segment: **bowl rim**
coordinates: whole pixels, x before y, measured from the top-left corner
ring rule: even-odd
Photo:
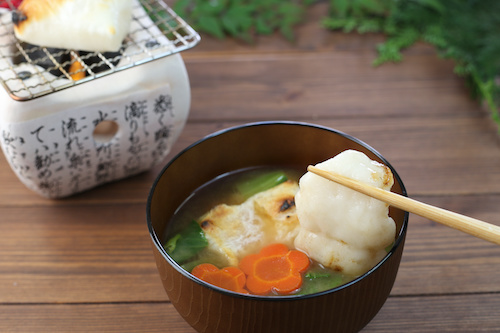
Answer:
[[[390,168],[394,178],[400,186],[402,195],[407,197],[407,191],[399,175],[394,168],[376,149],[359,139],[343,132],[326,126],[306,122],[296,121],[270,120],[272,121],[261,121],[242,124],[229,127],[211,133],[189,145],[173,157],[161,170],[155,178],[148,194],[146,206],[146,216],[149,233],[153,243],[157,249],[168,263],[184,276],[196,283],[205,287],[229,296],[250,299],[266,301],[289,301],[306,299],[325,295],[336,292],[349,287],[355,284],[359,281],[372,274],[390,258],[401,244],[407,232],[408,227],[409,213],[405,211],[402,226],[389,252],[376,265],[366,272],[351,281],[331,289],[310,294],[278,296],[266,296],[236,293],[226,289],[215,286],[195,277],[184,269],[168,255],[161,242],[152,225],[150,210],[153,196],[158,183],[170,165],[189,150],[205,141],[223,134],[229,132],[251,127],[259,126],[280,125],[289,125],[310,127],[331,132],[344,137],[362,146],[367,149],[379,158],[386,166]]]

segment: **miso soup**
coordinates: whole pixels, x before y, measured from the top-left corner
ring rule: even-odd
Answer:
[[[311,259],[306,254],[295,249],[293,245],[294,224],[297,219],[295,213],[294,191],[298,188],[298,181],[304,171],[299,169],[270,167],[266,166],[238,170],[222,175],[202,186],[191,194],[176,211],[169,224],[165,236],[165,249],[174,260],[186,270],[204,281],[235,292],[269,296],[278,295],[293,295],[314,293],[330,289],[350,281],[356,277],[325,267]],[[269,198],[270,204],[265,203]]]

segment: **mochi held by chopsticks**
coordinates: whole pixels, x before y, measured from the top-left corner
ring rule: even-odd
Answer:
[[[102,52],[119,50],[122,43],[129,30],[132,16],[132,0],[23,0],[17,11],[12,12],[12,20],[14,24],[14,33],[18,39],[31,44],[47,47]]]
[[[360,275],[366,272],[381,260],[387,253],[385,249],[394,241],[396,229],[394,220],[388,216],[388,208],[387,204],[325,179],[308,171],[299,181],[300,189],[295,197],[297,215],[300,223],[298,235],[295,239],[295,246],[323,265],[347,274]],[[331,171],[389,191],[394,182],[392,173],[388,167],[375,161],[370,160],[366,155],[358,151],[347,150],[326,161],[315,165],[320,169]]]

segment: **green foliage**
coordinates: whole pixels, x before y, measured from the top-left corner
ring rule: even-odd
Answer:
[[[379,32],[384,30],[383,24],[384,25],[386,14],[391,10],[393,3],[392,1],[377,0],[330,0],[330,13],[328,17],[323,20],[322,24],[327,28],[334,30],[341,30],[348,33],[349,32],[356,31],[360,33],[375,32]]]
[[[327,0],[330,4],[328,16],[323,19],[321,23],[326,29],[363,33],[373,32],[386,34],[386,41],[377,46],[378,55],[373,64],[377,66],[387,62],[398,62],[403,60],[402,51],[420,40],[433,44],[442,57],[455,60],[455,74],[465,78],[473,97],[485,102],[500,129],[499,107],[500,103],[500,88],[498,82],[500,75],[500,0]],[[289,40],[293,40],[293,30],[303,19],[306,8],[317,0],[177,0],[173,9],[198,30],[220,38],[230,36],[253,42],[254,35],[264,35],[279,31]]]
[[[302,21],[305,10],[306,2],[286,0],[177,0],[173,7],[174,11],[189,22],[194,28],[201,32],[204,32],[221,39],[229,36],[238,38],[249,42],[253,41],[255,35],[267,35],[272,33],[278,31],[289,40],[294,40],[293,28]]]
[[[500,86],[494,82],[500,75],[500,39],[498,35],[500,31],[500,1],[496,0],[335,0],[330,0],[331,8],[329,16],[322,22],[325,27],[334,30],[365,32],[383,32],[387,37],[386,41],[377,46],[378,56],[374,61],[374,66],[389,62],[398,62],[403,60],[402,51],[421,39],[435,46],[442,57],[453,59],[455,63],[455,73],[465,78],[470,88],[472,96],[485,102],[500,129],[500,118],[498,112],[500,101]]]

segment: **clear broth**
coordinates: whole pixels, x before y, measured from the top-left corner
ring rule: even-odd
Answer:
[[[304,171],[296,168],[263,166],[237,170],[219,176],[195,190],[177,209],[171,219],[166,229],[164,242],[185,228],[193,219],[199,223],[200,217],[217,205],[224,203],[228,205],[238,205],[244,202],[246,198],[243,198],[236,189],[236,185],[247,180],[269,172],[279,170],[285,172],[288,179],[297,182],[302,175]],[[308,294],[322,291],[333,288],[353,280],[356,276],[349,276],[325,267],[311,259],[311,264],[309,268],[303,275],[303,286],[291,295],[302,294]],[[218,258],[210,257],[203,249],[194,261],[199,261],[201,257],[204,262],[209,262],[221,268],[221,262]],[[310,282],[314,280],[314,284]],[[274,293],[270,295],[278,295]]]

